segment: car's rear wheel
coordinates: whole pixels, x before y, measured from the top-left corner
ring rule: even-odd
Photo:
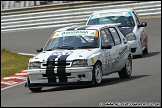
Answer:
[[[140,51],[141,49],[141,54],[138,55],[138,57],[142,58],[143,56],[142,44],[142,40],[140,38],[140,45],[141,43]]]
[[[147,48],[144,49],[143,54],[148,54],[148,45],[146,43],[145,47]]]
[[[128,57],[125,64],[124,68],[120,71],[118,73],[120,78],[129,78],[131,76],[132,70],[132,58],[130,57]]]
[[[30,90],[33,92],[40,92],[42,89],[42,87],[35,87],[33,88],[29,87],[29,91]],[[30,85],[30,81],[28,76],[27,81],[28,85]]]
[[[93,67],[92,76],[93,74],[92,79],[92,85],[99,85],[101,83],[102,79],[102,70],[101,65],[98,61]]]

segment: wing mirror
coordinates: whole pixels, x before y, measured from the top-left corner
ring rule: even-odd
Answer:
[[[111,49],[112,47],[112,45],[109,45],[105,46],[101,46],[101,49]]]
[[[38,50],[37,48],[37,52],[42,52],[43,50],[43,48],[39,48]]]
[[[147,25],[147,23],[146,22],[142,22],[139,26],[138,24],[138,27],[146,27]]]

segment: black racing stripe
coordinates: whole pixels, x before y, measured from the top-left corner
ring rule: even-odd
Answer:
[[[55,58],[59,55],[51,55],[47,60],[46,74],[46,75],[48,79],[48,83],[56,83],[56,77],[54,73],[55,63]]]
[[[75,26],[73,27],[69,28],[65,31],[72,30],[73,30],[78,27]]]
[[[77,28],[77,30],[84,30],[92,25],[87,25]]]
[[[64,55],[60,56],[60,57],[58,61],[58,65],[60,62],[62,64],[61,68],[59,65],[57,71],[59,79],[59,82],[67,82],[67,77],[66,72],[65,68],[66,70],[66,60],[69,55]]]

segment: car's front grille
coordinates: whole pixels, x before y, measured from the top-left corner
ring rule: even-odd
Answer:
[[[70,65],[70,63],[69,62],[61,61],[56,61],[58,62],[54,61],[50,61],[45,64],[43,64],[43,66],[54,67],[54,66],[65,67]]]
[[[51,77],[51,78],[57,76],[61,77],[62,76],[71,76],[71,73],[53,73],[52,76],[51,75],[49,76],[46,74],[42,74],[43,77]]]

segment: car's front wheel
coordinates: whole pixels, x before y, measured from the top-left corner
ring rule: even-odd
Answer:
[[[148,45],[146,43],[145,47],[147,48],[144,49],[143,54],[148,54]]]
[[[125,64],[124,68],[120,71],[118,73],[120,78],[129,78],[131,76],[132,70],[132,58],[130,57],[128,57]]]
[[[102,79],[102,70],[101,65],[98,61],[93,67],[92,76],[93,74],[92,79],[92,85],[99,85],[101,83]]]
[[[29,87],[29,91],[30,90],[33,92],[40,92],[42,89],[42,87],[37,87],[33,88]],[[28,86],[30,83],[29,77],[28,76],[27,80]]]

